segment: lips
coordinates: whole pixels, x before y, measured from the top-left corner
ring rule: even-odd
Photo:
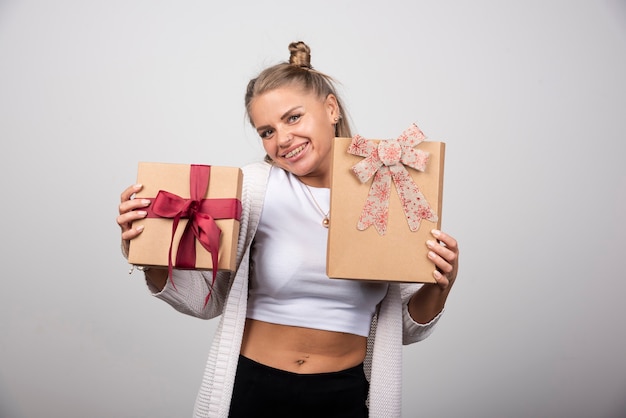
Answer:
[[[306,148],[307,144],[305,143],[293,149],[284,155],[285,156],[282,157],[287,159],[292,158],[296,156],[300,153]]]

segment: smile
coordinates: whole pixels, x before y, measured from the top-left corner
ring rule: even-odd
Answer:
[[[284,155],[284,158],[291,158],[297,155],[305,149],[307,144],[304,144],[294,149],[288,153]]]

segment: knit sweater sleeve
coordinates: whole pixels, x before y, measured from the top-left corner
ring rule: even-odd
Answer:
[[[434,330],[437,323],[443,314],[444,310],[440,312],[429,322],[425,324],[417,323],[410,315],[408,308],[408,304],[411,297],[421,286],[420,284],[402,284],[401,287],[402,309],[403,323],[403,344],[406,345],[421,341],[431,335]]]
[[[157,291],[148,284],[148,285],[154,296],[170,304],[173,308],[182,313],[203,319],[210,319],[221,314],[231,281],[230,272],[223,271],[218,272],[214,284],[212,278],[212,273],[203,271],[191,270],[178,270],[174,269],[172,275],[166,285],[161,291]]]

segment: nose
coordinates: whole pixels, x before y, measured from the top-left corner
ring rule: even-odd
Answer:
[[[278,133],[278,144],[281,146],[285,146],[289,144],[293,139],[294,138],[292,133],[287,130],[283,129],[285,130],[280,130]]]

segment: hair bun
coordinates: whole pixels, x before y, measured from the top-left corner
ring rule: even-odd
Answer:
[[[289,45],[289,49],[290,53],[289,63],[296,66],[311,69],[312,67],[310,62],[311,60],[310,49],[302,40],[297,42],[293,42]]]

